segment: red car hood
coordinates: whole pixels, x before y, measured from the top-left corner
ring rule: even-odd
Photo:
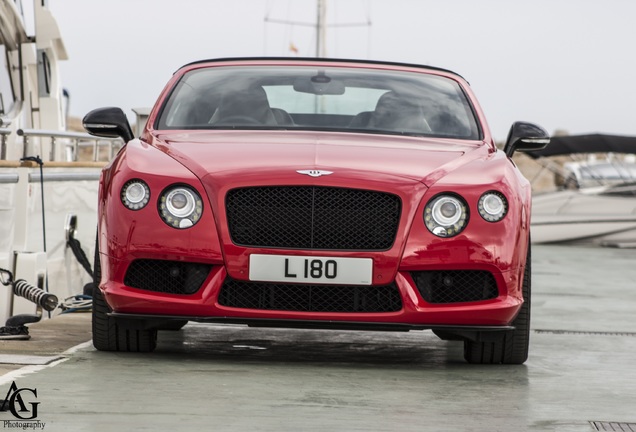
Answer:
[[[153,145],[180,162],[201,179],[209,175],[219,180],[224,177],[233,178],[237,176],[277,178],[302,170],[315,169],[331,171],[337,174],[354,178],[371,173],[375,178],[384,177],[408,179],[430,184],[456,168],[476,158],[485,157],[488,152],[487,146],[481,142],[413,137],[344,133],[327,133],[279,131],[211,131],[175,132],[155,131]]]

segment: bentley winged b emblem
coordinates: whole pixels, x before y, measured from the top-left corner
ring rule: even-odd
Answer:
[[[323,175],[328,175],[333,174],[333,172],[324,170],[317,170],[313,169],[311,170],[297,170],[296,172],[300,174],[308,175],[312,177],[319,177]]]

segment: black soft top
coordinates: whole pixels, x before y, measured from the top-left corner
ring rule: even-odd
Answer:
[[[559,136],[551,137],[549,145],[542,150],[526,153],[531,157],[535,158],[566,155],[570,154],[593,153],[613,153],[636,154],[636,136],[609,135],[605,134],[586,134],[584,135]]]
[[[447,69],[431,66],[408,63],[371,60],[353,59],[331,58],[305,57],[231,57],[229,58],[218,58],[194,61],[186,64],[181,68],[192,65],[215,62],[240,61],[265,61],[269,60],[278,61],[290,61],[294,62],[298,61],[325,62],[336,62],[360,64],[389,65],[394,66],[417,68],[438,71],[453,74],[465,80],[465,78],[459,74],[453,71]]]

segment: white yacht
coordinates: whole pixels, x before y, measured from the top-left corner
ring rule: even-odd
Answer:
[[[532,241],[536,243],[582,243],[606,246],[623,247],[636,247],[636,137],[595,134],[585,135],[553,137],[549,146],[542,151],[527,154],[541,161],[554,156],[569,156],[572,161],[563,163],[562,168],[556,169],[554,164],[542,164],[556,173],[560,189],[554,192],[534,194],[531,224]]]
[[[96,227],[97,190],[100,171],[117,146],[117,142],[96,139],[84,133],[66,131],[66,110],[67,102],[57,64],[68,57],[58,26],[47,5],[47,0],[37,0],[27,6],[20,0],[0,0],[0,269],[12,272],[14,280],[22,279],[55,295],[61,300],[83,294],[83,286],[92,281],[90,274],[80,263],[69,247],[69,240],[77,239],[92,266]],[[0,285],[0,327],[9,318],[18,314],[40,315],[42,311],[32,302],[14,295],[10,285]],[[59,308],[42,314],[45,319],[63,311]]]

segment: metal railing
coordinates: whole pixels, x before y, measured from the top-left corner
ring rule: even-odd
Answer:
[[[51,131],[34,129],[17,129],[17,135],[23,137],[24,141],[24,152],[26,152],[30,138],[47,138],[51,140],[50,160],[55,160],[57,145],[60,144],[72,149],[72,155],[69,161],[77,161],[80,148],[92,147],[92,161],[99,161],[100,152],[100,148],[105,147],[108,149],[108,161],[112,160],[115,154],[115,150],[121,148],[124,144],[123,140],[119,138],[103,138],[90,135],[86,133],[74,132]],[[4,143],[4,134],[3,136],[3,145]],[[25,158],[28,155],[24,154]]]
[[[18,183],[19,179],[19,178],[18,174],[10,174],[0,173],[0,184],[14,184]]]
[[[99,180],[100,176],[100,172],[94,171],[70,172],[67,171],[63,172],[52,172],[44,173],[42,177],[41,177],[40,173],[28,173],[28,183],[39,183],[42,179],[46,182],[59,182],[92,181]],[[0,184],[17,184],[19,181],[19,175],[12,173],[0,173]]]
[[[2,160],[6,159],[6,146],[7,136],[11,134],[11,130],[9,129],[4,128],[0,128],[0,160]]]
[[[100,172],[57,172],[55,173],[45,173],[41,177],[39,173],[30,173],[28,177],[29,183],[39,183],[42,179],[46,182],[64,182],[87,181],[95,181],[100,179]]]

